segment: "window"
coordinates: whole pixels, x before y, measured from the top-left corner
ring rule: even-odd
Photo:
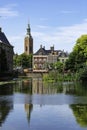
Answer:
[[[25,48],[26,52],[27,50],[27,45]]]
[[[62,59],[62,62],[64,62],[64,59]]]

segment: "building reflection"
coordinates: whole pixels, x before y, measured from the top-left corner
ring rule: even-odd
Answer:
[[[32,83],[33,84],[32,87],[33,85],[32,90],[32,94],[55,94],[59,92],[60,94],[63,90],[63,89],[61,85],[62,84],[54,83],[44,83],[41,78],[36,78],[38,79],[33,78]]]
[[[14,91],[17,92],[29,94],[33,94],[31,95],[36,94],[54,94],[63,92],[63,86],[62,86],[60,82],[60,84],[58,83],[44,83],[41,78],[33,78],[30,80],[31,79],[21,80],[15,84],[14,85]]]
[[[25,93],[28,94],[32,94],[30,95],[35,94],[53,94],[62,93],[72,95],[87,96],[87,86],[83,85],[85,86],[81,85],[83,84],[70,82],[60,83],[47,83],[43,82],[42,78],[33,78],[31,79],[21,80],[15,84],[15,92]]]
[[[40,94],[40,95],[45,94],[43,95],[48,94],[46,95],[53,94],[62,93],[72,95],[83,96],[87,96],[87,86],[82,86],[81,84],[67,83],[44,83],[41,78],[32,78],[34,79],[29,79],[21,80],[13,84],[8,84],[1,86],[0,87],[0,126],[4,123],[6,119],[9,114],[13,109],[13,94],[17,92],[18,93],[19,91],[19,94],[22,93],[24,94],[23,98],[27,99],[23,101],[25,110],[27,116],[26,116],[29,123],[30,123],[31,114],[33,110],[33,101],[36,96],[34,98],[34,94]],[[83,127],[87,127],[87,104],[74,104],[70,105],[70,107],[72,110],[77,122]],[[42,104],[43,100],[43,98],[40,98],[41,104],[38,105],[44,105],[45,103]],[[81,103],[83,101],[82,99]],[[20,101],[22,100],[21,98]],[[73,98],[72,100],[74,100]],[[71,101],[71,98],[70,99]]]
[[[87,127],[87,104],[73,104],[71,105],[70,106],[70,107],[72,110],[78,124],[80,124],[81,127]]]
[[[12,97],[13,93],[13,89],[12,84],[6,84],[8,85],[4,85],[0,86],[0,126],[2,126],[2,125],[5,121],[7,117],[13,108],[13,101]]]

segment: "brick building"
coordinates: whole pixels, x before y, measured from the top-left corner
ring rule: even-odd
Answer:
[[[2,28],[0,28],[0,72],[3,72],[1,73],[6,72],[10,72],[11,73],[13,69],[13,47],[8,40],[4,33],[3,31],[2,33]]]

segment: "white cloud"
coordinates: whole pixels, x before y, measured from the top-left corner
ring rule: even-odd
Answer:
[[[23,53],[24,47],[24,34],[20,34],[22,35],[14,36],[8,36],[9,41],[10,43],[14,48],[14,52],[19,54]]]
[[[61,14],[67,14],[78,13],[77,11],[65,10],[60,11]]]
[[[85,19],[81,24],[77,24],[70,26],[58,27],[54,27],[52,30],[52,27],[47,27],[49,28],[49,32],[48,30],[46,30],[43,32],[42,33],[40,29],[40,31],[36,32],[32,32],[34,40],[34,46],[35,50],[34,51],[38,50],[39,48],[39,46],[36,46],[42,44],[43,46],[45,45],[47,50],[48,48],[49,50],[50,46],[52,46],[54,43],[55,49],[63,49],[70,52],[74,46],[76,42],[77,38],[79,38],[81,35],[86,34],[87,34],[87,22]],[[37,29],[39,30],[39,28]]]
[[[14,41],[22,40],[20,39],[24,36],[10,36],[9,38],[11,42],[16,42]]]
[[[0,16],[3,17],[9,17],[18,16],[18,14],[19,16],[18,11],[14,10],[14,7],[17,5],[14,4],[10,4],[12,5],[3,6],[5,7],[0,7]]]
[[[38,25],[37,24],[37,28],[42,29],[48,29],[49,27],[48,26]]]
[[[86,34],[87,34],[87,21],[85,20],[83,20],[83,22],[79,24],[72,25],[72,26],[56,27],[49,27],[49,26],[43,30],[43,29],[41,30],[38,26],[37,31],[34,32],[34,31],[31,32],[34,42],[34,52],[36,52],[39,48],[42,43],[43,47],[44,45],[46,49],[50,49],[50,46],[54,45],[54,46],[56,50],[61,50],[59,49],[63,50],[64,48],[64,50],[69,52],[73,50],[72,49],[74,46],[76,42],[77,38],[79,38],[81,35]],[[19,53],[23,53],[24,47],[24,39],[25,35],[23,34],[22,34],[15,36],[11,36],[8,38],[11,42],[14,47],[14,51]],[[36,31],[36,28],[35,29]]]

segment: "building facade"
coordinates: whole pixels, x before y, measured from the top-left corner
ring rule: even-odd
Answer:
[[[24,41],[24,53],[28,55],[33,54],[33,39],[31,35],[31,29],[29,24],[28,23],[27,31]]]
[[[0,30],[0,72],[12,72],[13,70],[13,47],[9,42],[7,38],[4,33],[4,31],[3,33],[1,27]]]
[[[63,62],[65,62],[68,58],[68,53],[65,52],[60,50],[54,50],[54,46],[50,47],[49,51],[48,49],[47,51],[44,46],[43,48],[42,45],[41,45],[39,50],[33,55],[33,71],[36,72],[47,72],[49,67],[50,70],[51,68],[50,64],[52,63],[52,64],[58,61]]]
[[[63,63],[67,60],[69,55],[68,52],[64,52],[64,50],[60,52],[58,56],[59,61]]]

